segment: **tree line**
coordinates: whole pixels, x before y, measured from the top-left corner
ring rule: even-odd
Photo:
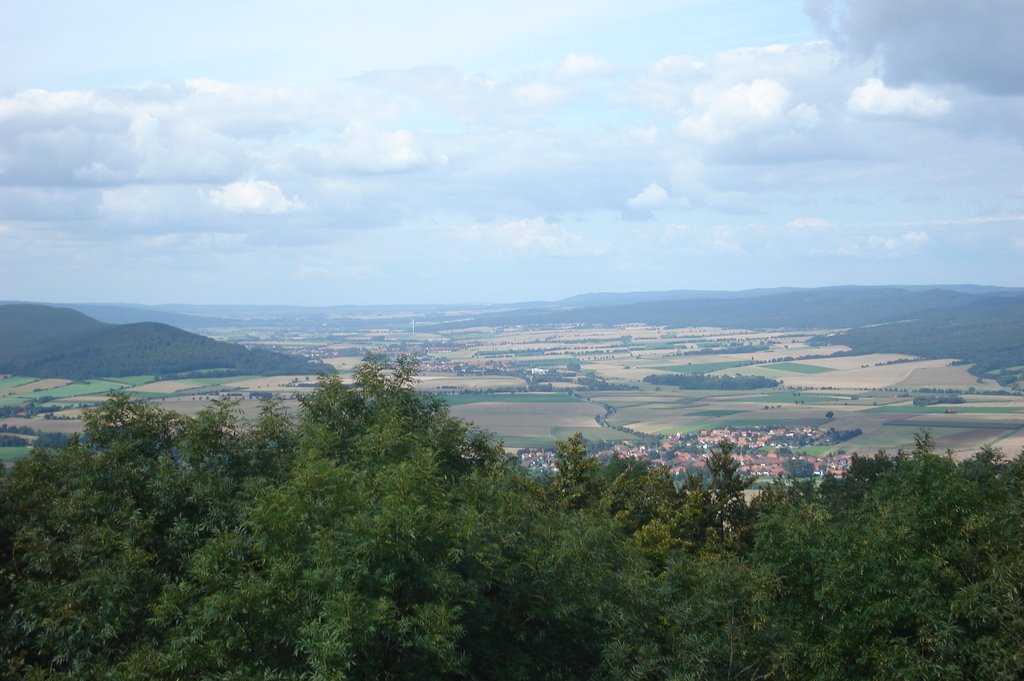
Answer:
[[[556,474],[533,478],[511,462],[498,441],[451,416],[443,400],[413,390],[414,364],[403,359],[392,364],[371,360],[359,366],[353,387],[326,376],[295,419],[269,401],[256,422],[244,424],[232,402],[219,401],[194,417],[180,416],[118,394],[85,416],[84,433],[60,449],[37,449],[0,478],[0,675],[11,678],[412,679],[568,679],[1019,678],[1024,671],[1024,465],[987,448],[963,463],[937,452],[926,434],[912,451],[856,459],[847,478],[814,483],[778,483],[749,502],[728,443],[722,443],[707,460],[706,473],[675,484],[664,469],[629,459],[602,464],[589,457],[579,434],[558,444]]]

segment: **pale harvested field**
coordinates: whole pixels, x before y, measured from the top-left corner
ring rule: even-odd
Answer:
[[[269,390],[273,391],[284,390],[289,390],[288,385],[297,377],[293,375],[285,376],[258,377],[235,382],[230,385],[245,390]],[[311,382],[315,381],[316,377],[300,377],[305,383],[306,379]]]
[[[359,363],[363,361],[362,357],[328,357],[324,359],[324,364],[328,364],[330,365],[339,371],[352,371]]]
[[[838,357],[830,357],[818,359],[811,359],[799,360],[803,363],[839,370],[858,369],[865,365],[871,366],[897,360],[912,360],[917,358],[911,355],[892,353],[875,353],[869,354]],[[931,360],[940,367],[953,360]]]
[[[977,378],[969,373],[967,365],[956,365],[941,367],[925,367],[915,368],[905,380],[901,381],[898,385],[910,388],[921,387],[944,387],[963,388],[976,387],[980,385]],[[996,387],[995,381],[986,381],[987,387]]]
[[[151,401],[158,407],[188,416],[193,416],[203,410],[212,406],[212,401],[204,396],[182,396]],[[238,401],[239,413],[244,420],[255,420],[259,415],[262,401],[253,399],[243,399]],[[301,404],[296,400],[286,400],[280,403],[290,412],[297,413]]]
[[[594,371],[601,377],[613,382],[632,381],[640,382],[646,376],[655,372],[648,366],[638,366],[630,360],[623,363],[603,362],[582,362],[581,367],[588,371]]]
[[[792,357],[794,361],[812,364],[822,360],[804,360],[799,358],[803,356],[814,355],[826,355],[848,351],[850,347],[841,345],[833,345],[813,347],[802,344],[789,344],[789,347],[779,346],[772,349],[743,355],[744,360],[752,358],[758,362],[768,362],[774,360],[781,360]]]
[[[837,370],[825,373],[803,375],[781,378],[786,387],[795,387],[815,389],[820,388],[853,389],[879,389],[899,385],[909,377],[916,369],[927,368],[944,368],[950,360],[927,360],[878,366],[867,360],[875,355],[836,359],[855,360],[857,368],[844,368],[840,366],[832,366]],[[808,360],[804,363],[822,366],[829,366],[823,362],[830,362],[834,360]]]
[[[135,390],[153,393],[172,393],[196,388],[200,385],[186,380],[163,380],[141,385],[136,387]]]
[[[4,394],[28,394],[33,392],[51,389],[69,385],[72,381],[61,379],[41,379],[15,387],[7,389]]]
[[[1000,449],[1006,458],[1012,458],[1020,455],[1024,455],[1024,428],[1008,434],[992,443],[996,447]]]
[[[947,450],[952,450],[957,459],[969,458],[978,452],[982,446],[994,444],[1014,431],[997,431],[989,429],[958,429],[956,432],[945,434],[935,439],[936,451],[943,452]]]
[[[40,432],[52,432],[69,434],[82,431],[83,425],[82,421],[75,419],[46,419],[39,417],[31,418],[12,418],[0,419],[0,424],[11,426],[26,426]]]

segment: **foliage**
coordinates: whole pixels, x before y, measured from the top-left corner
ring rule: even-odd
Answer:
[[[697,373],[681,373],[679,374],[655,374],[646,376],[642,381],[656,385],[666,385],[689,390],[752,390],[777,387],[782,383],[777,380],[759,376],[744,376],[712,375]]]
[[[559,444],[556,475],[534,479],[510,463],[499,444],[450,415],[443,401],[414,390],[414,362],[370,359],[358,368],[352,387],[330,376],[305,398],[297,420],[269,401],[254,424],[242,422],[235,403],[220,400],[195,417],[178,416],[117,395],[87,414],[85,433],[57,451],[39,448],[0,477],[0,674],[5,678],[562,679],[1020,678],[1024,668],[1024,465],[987,449],[964,463],[936,453],[925,434],[912,452],[856,458],[846,479],[776,483],[749,504],[727,441],[708,457],[705,476],[690,476],[677,486],[663,468],[632,459],[594,460],[579,434]]]

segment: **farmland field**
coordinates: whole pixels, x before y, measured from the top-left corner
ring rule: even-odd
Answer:
[[[845,355],[846,345],[809,346],[812,331],[764,332],[698,327],[663,328],[631,324],[612,327],[555,325],[540,328],[492,327],[447,331],[373,331],[351,334],[344,339],[267,341],[267,345],[315,353],[337,368],[347,382],[362,352],[415,355],[422,364],[416,387],[445,397],[455,414],[504,439],[507,448],[546,447],[578,430],[589,438],[620,442],[635,438],[726,427],[798,426],[862,431],[841,446],[847,450],[866,452],[912,446],[914,434],[928,427],[940,445],[965,456],[985,444],[996,444],[1014,455],[1024,444],[1024,396],[1007,393],[992,380],[980,380],[952,358],[926,360],[899,353]],[[252,393],[276,395],[291,412],[300,409],[296,397],[309,392],[317,379],[309,376],[202,378],[156,381],[146,376],[76,382],[0,376],[0,406],[44,402],[62,409],[62,428],[73,428],[81,406],[100,402],[110,390],[122,390],[187,415],[199,412],[216,396],[235,398],[244,417],[255,418],[261,405]],[[642,382],[650,374],[697,373],[719,376],[737,374],[775,379],[781,386],[756,390],[684,390]],[[964,403],[915,407],[913,397],[949,392],[962,396]]]

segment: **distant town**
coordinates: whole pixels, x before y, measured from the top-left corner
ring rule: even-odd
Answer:
[[[842,476],[848,471],[853,454],[841,449],[822,451],[818,448],[830,447],[861,434],[860,429],[842,430],[809,427],[762,426],[741,428],[726,427],[679,433],[666,437],[661,445],[621,443],[597,450],[594,455],[601,459],[620,457],[648,460],[653,464],[667,466],[676,478],[702,471],[712,450],[724,441],[731,442],[740,473],[759,478],[772,478],[784,475],[801,478],[818,477],[827,475]],[[520,462],[527,468],[539,473],[555,472],[554,450],[524,449],[519,452]]]

